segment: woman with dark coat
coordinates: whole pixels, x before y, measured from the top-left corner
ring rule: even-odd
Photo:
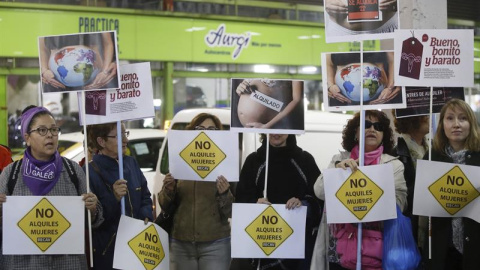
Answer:
[[[452,99],[445,104],[441,110],[438,128],[433,142],[432,151],[432,161],[436,161],[459,164],[480,166],[480,137],[475,114],[467,103],[461,100],[456,99]],[[456,218],[432,217],[432,257],[428,262],[427,269],[436,270],[466,270],[479,269],[480,265],[480,258],[479,254],[480,246],[480,224],[469,218]]]
[[[153,221],[153,215],[151,195],[148,189],[147,182],[136,160],[129,156],[123,156],[123,161],[124,179],[120,179],[119,172],[118,154],[117,145],[117,136],[122,136],[122,148],[123,154],[125,154],[128,141],[128,131],[125,131],[125,127],[122,123],[122,134],[117,134],[116,122],[89,126],[88,131],[89,140],[97,151],[99,152],[93,156],[92,160],[89,164],[90,184],[91,188],[97,195],[103,207],[105,221],[101,226],[93,231],[94,265],[94,269],[113,269],[113,261],[116,235],[121,215],[121,199],[125,198],[125,215],[137,219],[144,220],[145,224],[149,221]]]
[[[265,179],[266,157],[266,142],[265,135],[262,135],[262,146],[255,152],[248,156],[242,168],[239,181],[236,192],[236,202],[247,203],[286,204],[286,209],[292,209],[305,205],[310,205],[308,211],[307,218],[305,260],[261,259],[262,269],[308,269],[310,264],[310,260],[313,249],[314,241],[316,236],[311,234],[315,227],[318,227],[322,207],[315,197],[313,189],[313,185],[320,174],[319,170],[312,155],[297,146],[295,135],[277,134],[270,134],[269,163],[267,194],[267,199],[263,195]]]

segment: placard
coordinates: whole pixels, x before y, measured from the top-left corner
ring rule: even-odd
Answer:
[[[325,103],[325,109],[328,111],[360,110],[361,94],[363,90],[363,101],[364,109],[382,109],[405,108],[405,89],[396,85],[393,79],[394,58],[393,51],[384,51],[380,52],[363,52],[363,66],[360,52],[336,53],[322,53],[322,70],[323,84],[323,96]]]
[[[479,197],[480,180],[478,176],[480,173],[480,168],[476,166],[461,165],[457,164],[432,161],[418,160],[417,167],[413,207],[413,214],[425,216],[444,217],[468,217],[480,223],[480,203]]]
[[[381,10],[378,1],[363,1],[355,0],[335,1],[325,0],[324,3],[325,10],[324,14],[325,28],[325,38],[327,43],[385,39],[393,38],[394,31],[399,28],[399,22],[398,1],[389,1],[382,4]]]
[[[122,214],[117,232],[113,265],[114,268],[119,269],[169,270],[169,245],[168,234],[156,224],[149,222],[145,225],[143,220],[135,219]]]
[[[393,170],[392,164],[388,163],[387,164],[364,166],[352,173],[351,168],[343,169],[334,168],[323,171],[325,195],[325,200],[327,219],[327,223],[352,223],[378,221],[396,218],[396,201]]]
[[[430,87],[406,87],[406,97],[407,108],[403,109],[396,109],[395,114],[397,118],[407,117],[411,116],[430,115]],[[464,89],[461,87],[433,87],[432,113],[440,113],[443,106],[447,101],[453,98],[465,100]]]
[[[304,258],[305,235],[306,213],[307,207],[304,206],[290,210],[287,210],[284,204],[275,204],[271,205],[261,204],[252,204],[234,203],[232,207],[232,217],[231,246],[232,258]]]
[[[74,254],[84,254],[85,216],[85,205],[81,196],[7,196],[7,200],[3,205],[3,254],[9,255]]]
[[[234,182],[239,181],[239,161],[238,134],[227,131],[202,131],[168,130],[169,170],[176,179],[210,181],[215,182],[218,176],[222,175],[230,182]]]
[[[141,119],[155,117],[153,98],[153,89],[152,85],[150,63],[146,62],[120,66],[121,78],[121,83],[120,88],[111,90],[91,91],[85,93],[85,100],[83,104],[82,99],[82,93],[78,93],[79,109],[86,109],[86,114],[87,124],[99,124],[127,120]],[[80,124],[83,125],[83,114],[80,114]]]
[[[40,66],[41,88],[43,93],[81,91],[86,91],[104,89],[118,88],[120,84],[119,81],[117,43],[116,31],[105,31],[101,32],[80,33],[64,35],[50,36],[39,37],[38,41]]]
[[[304,81],[281,80],[265,79],[232,79],[231,104],[231,130],[237,132],[250,132],[265,133],[288,134],[300,134],[304,133],[305,126],[304,97]]]
[[[425,86],[429,87],[433,86],[444,87],[472,87],[474,84],[473,30],[463,30],[457,29],[453,30],[423,29],[412,29],[410,30],[399,30],[395,32],[394,44],[395,54],[395,81],[397,85],[404,86]]]

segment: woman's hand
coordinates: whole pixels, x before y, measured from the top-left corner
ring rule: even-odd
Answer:
[[[83,194],[82,193],[83,199],[84,203],[85,201],[85,206],[92,214],[96,213],[96,209],[98,201],[98,199],[95,194],[91,193]]]
[[[0,194],[0,209],[4,202],[5,204],[6,201],[6,194]]]
[[[123,179],[118,179],[113,185],[114,194],[118,202],[119,201],[122,199],[123,195],[124,197],[127,193],[127,189],[128,191],[127,185],[127,181]]]
[[[222,175],[221,175],[217,177],[216,184],[217,189],[218,193],[219,194],[223,194],[229,190],[230,186],[226,178]]]
[[[169,192],[173,192],[175,191],[175,187],[176,183],[174,178],[171,173],[167,173],[163,181],[163,186],[165,190]]]
[[[346,0],[325,0],[324,5],[325,5],[325,9],[328,13],[332,13],[347,14],[348,12],[348,8]]]
[[[286,209],[291,210],[295,208],[301,207],[302,205],[301,201],[297,198],[295,197],[293,197],[289,199],[286,204]]]
[[[346,159],[340,162],[335,165],[336,168],[341,168],[345,170],[349,167],[354,171],[358,169],[358,158],[357,160],[351,159]]]
[[[115,62],[112,62],[104,69],[97,74],[93,82],[85,87],[85,89],[100,89],[103,87],[113,79],[116,75],[116,71],[117,71]]]
[[[250,84],[247,80],[243,80],[238,86],[236,90],[236,92],[239,96],[243,94],[251,94],[252,92],[252,90]]]
[[[264,204],[271,205],[271,204],[268,200],[267,198],[258,198],[257,203],[262,204]]]
[[[340,88],[335,84],[328,87],[328,95],[329,97],[337,100],[342,103],[346,103],[350,104],[352,101],[346,97],[342,94]]]
[[[401,89],[401,87],[390,86],[392,87],[388,87],[384,88],[378,98],[370,102],[369,101],[369,105],[378,104],[383,104],[388,102],[394,98],[400,93]]]
[[[44,70],[41,75],[42,77],[42,82],[46,84],[48,84],[56,88],[66,89],[66,86],[55,79],[55,76],[53,72],[49,69],[46,70]]]

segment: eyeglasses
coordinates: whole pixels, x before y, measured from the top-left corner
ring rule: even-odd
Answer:
[[[42,136],[46,136],[48,131],[50,131],[50,132],[53,136],[57,136],[61,131],[62,130],[58,127],[47,128],[45,127],[40,127],[36,129],[33,129],[28,132],[29,134],[36,131],[37,132]]]
[[[206,127],[201,126],[197,126],[196,125],[195,130],[218,130],[218,128],[212,126]]]
[[[123,137],[128,138],[130,133],[130,131],[127,131],[123,132]],[[117,135],[107,135],[104,137],[113,138],[117,138]]]
[[[372,122],[368,120],[366,120],[365,123],[365,129],[369,129],[372,125],[376,131],[382,131],[383,133],[383,127],[382,123],[378,122]]]

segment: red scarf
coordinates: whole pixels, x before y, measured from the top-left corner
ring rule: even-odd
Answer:
[[[380,159],[381,155],[382,154],[384,149],[383,145],[380,145],[377,149],[364,154],[364,165],[366,166],[371,165],[375,165],[380,163]],[[351,159],[357,160],[359,157],[359,145],[357,144],[352,150],[350,156]]]

